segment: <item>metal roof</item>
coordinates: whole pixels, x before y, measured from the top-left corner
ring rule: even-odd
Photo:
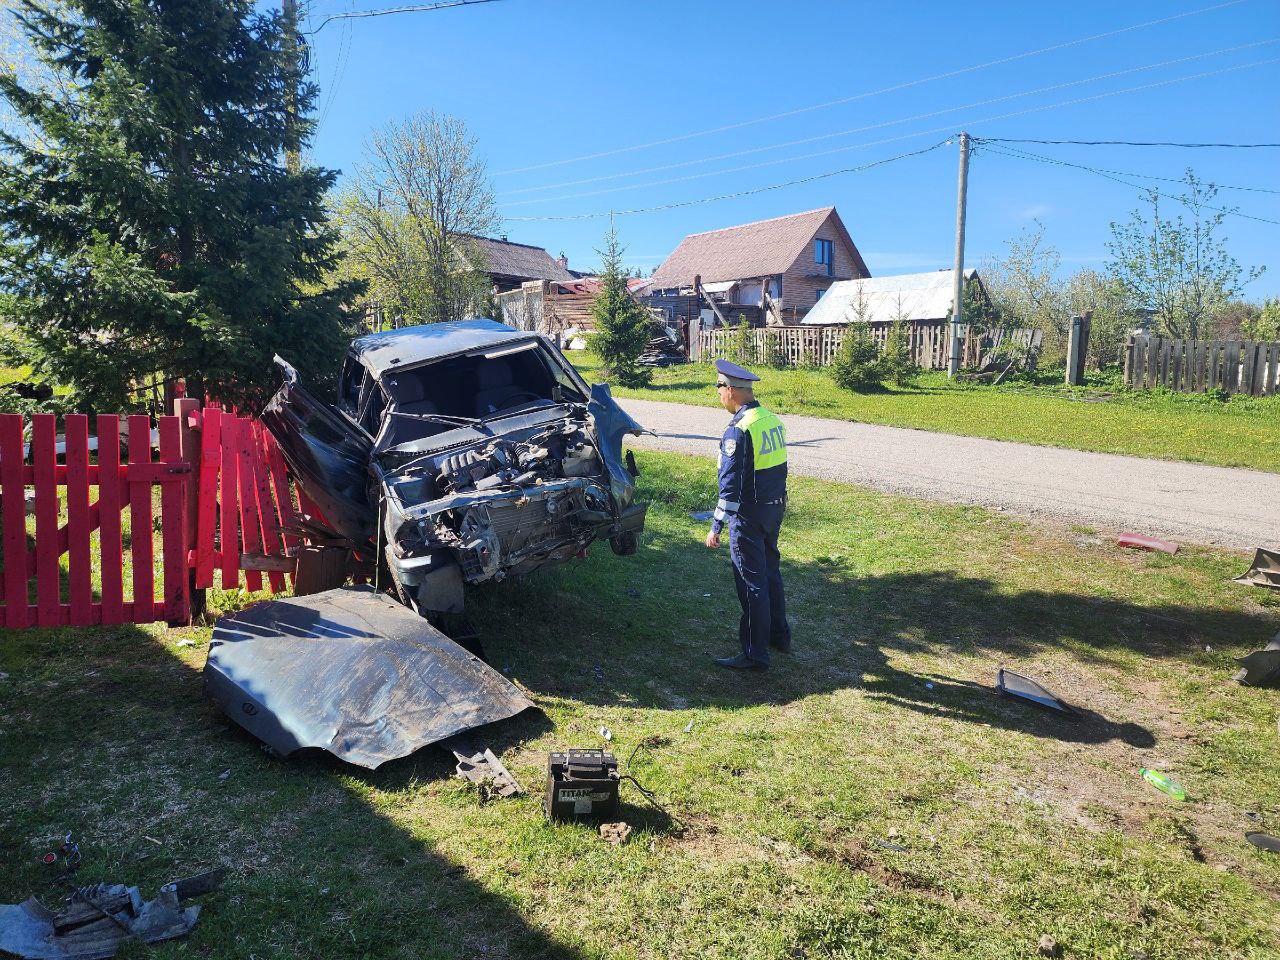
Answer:
[[[420,325],[365,335],[353,341],[352,349],[359,359],[376,377],[392,368],[400,368],[411,364],[517,340],[530,339],[530,334],[491,320],[476,318],[467,320]]]
[[[864,320],[868,322],[892,322],[900,318],[913,321],[946,320],[952,308],[954,268],[932,272],[841,281],[834,283],[801,320],[802,325],[843,325]],[[967,268],[964,272],[966,283],[977,278],[977,270]]]

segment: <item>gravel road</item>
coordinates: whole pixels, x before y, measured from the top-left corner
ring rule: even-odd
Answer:
[[[1113,531],[1133,531],[1188,542],[1245,550],[1280,543],[1280,474],[1088,452],[820,418],[790,415],[782,417],[787,428],[789,467],[794,472],[929,499],[999,508],[1023,517],[1077,523]],[[624,398],[618,402],[639,422],[659,435],[628,439],[634,447],[712,456],[729,415],[720,409]]]

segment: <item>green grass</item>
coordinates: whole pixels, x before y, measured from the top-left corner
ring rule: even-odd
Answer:
[[[59,894],[37,857],[71,829],[86,851],[80,881],[127,880],[151,895],[159,884],[214,863],[231,868],[189,940],[125,954],[158,958],[535,957],[871,957],[1027,958],[1047,932],[1074,958],[1274,957],[1280,954],[1280,859],[1246,844],[1250,810],[1280,833],[1280,766],[1275,693],[1233,684],[1234,658],[1263,644],[1280,625],[1279,596],[1226,583],[1244,565],[1240,555],[1190,548],[1173,557],[1119,551],[1082,529],[1043,529],[975,508],[939,505],[798,477],[782,550],[797,647],[765,675],[738,676],[713,668],[709,658],[732,651],[737,610],[726,553],[706,550],[689,512],[714,502],[714,465],[703,459],[641,453],[642,491],[653,503],[639,555],[620,559],[598,544],[588,558],[526,580],[477,590],[470,601],[491,661],[525,688],[541,709],[493,728],[488,739],[530,794],[490,803],[451,775],[451,761],[432,748],[368,774],[322,755],[275,761],[201,696],[200,673],[211,630],[124,627],[0,632],[0,804],[0,903]],[[540,809],[546,752],[555,747],[597,745],[604,724],[621,759],[646,740],[630,770],[684,826],[682,830],[624,785],[631,840],[615,849],[585,826],[547,824]],[[991,694],[998,664],[1026,670],[1091,713],[1074,724]],[[1178,804],[1141,781],[1140,767],[1157,765],[1186,785],[1190,800]]]
[[[765,405],[781,414],[801,414],[1012,441],[1280,472],[1280,396],[1263,398],[1234,397],[1224,402],[1201,394],[1177,394],[1166,391],[1130,391],[1100,378],[1095,386],[1067,389],[1051,374],[1042,374],[1005,386],[954,384],[942,373],[924,373],[917,387],[859,394],[838,388],[824,370],[762,369],[758,395]],[[615,395],[718,407],[714,390],[715,372],[711,365],[691,364],[656,370],[652,386],[642,389],[614,388]],[[593,383],[605,378],[598,362],[591,354],[576,352],[569,355],[582,374]]]

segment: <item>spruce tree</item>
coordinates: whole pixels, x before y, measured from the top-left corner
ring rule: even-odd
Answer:
[[[640,387],[651,380],[651,371],[640,367],[637,361],[651,339],[651,321],[647,312],[629,293],[627,284],[628,276],[622,265],[623,252],[615,230],[607,235],[605,249],[601,251],[602,267],[599,276],[602,285],[590,309],[597,330],[589,339],[589,346],[600,358],[609,377],[623,387]]]
[[[324,288],[324,279],[336,264],[336,234],[327,223],[324,200],[335,173],[307,164],[290,171],[285,155],[299,151],[310,137],[315,88],[304,82],[283,15],[258,13],[250,0],[21,0],[16,14],[36,56],[54,81],[39,88],[24,86],[14,74],[0,73],[0,90],[30,133],[0,133],[0,292],[7,292],[6,317],[29,346],[27,357],[37,378],[71,387],[81,410],[128,409],[134,387],[154,377],[187,377],[190,386],[239,404],[259,401],[277,381],[270,359],[278,351],[311,377],[332,377],[347,339],[342,308],[360,289],[351,281]]]

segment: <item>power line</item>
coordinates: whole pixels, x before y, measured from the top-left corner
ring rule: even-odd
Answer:
[[[582,220],[662,211],[753,195],[841,175],[859,172],[897,161],[931,152],[949,143],[949,139],[918,150],[912,151],[853,167],[844,168],[779,183],[711,197],[672,203],[650,207],[572,215],[523,217],[507,217],[503,219],[515,222],[546,221],[563,221]]]
[[[507,191],[501,196],[510,196],[619,179],[755,154],[849,135],[934,117],[961,110],[975,108],[1057,90],[1253,48],[1280,43],[1280,38],[1273,38],[1125,69],[1080,79],[1068,81],[911,116],[774,144],[636,170]],[[533,200],[518,203],[541,202]]]
[[[993,147],[986,147],[991,152],[1018,159],[1023,159],[1082,170],[1135,189],[1189,206],[1185,197],[1170,195],[1157,190],[1124,180],[1102,169],[1074,163],[1030,153]],[[1220,207],[1208,204],[1199,204],[1204,208],[1225,214],[1279,226],[1280,220],[1275,220],[1244,213],[1232,208]]]
[[[385,16],[391,14],[419,12],[428,12],[440,9],[492,2],[497,0],[443,0],[439,2],[426,4],[420,4],[366,11],[349,11],[330,15],[313,30],[309,31],[310,35],[318,34],[328,23],[339,20]]]
[[[757,169],[886,144],[942,132],[952,132],[958,126],[968,127],[1027,115],[1067,106],[1073,106],[1124,94],[1158,88],[1185,81],[1205,78],[1268,64],[1280,62],[1280,57],[1231,66],[1139,85],[1068,100],[1026,108],[1021,110],[941,126],[905,134],[799,155],[685,176],[559,196],[499,204],[503,208],[584,198],[625,191],[660,186]]]
[[[1184,179],[1103,168],[1091,168],[1080,165],[1080,169],[1095,169],[1099,172],[1120,176],[1133,177],[1175,183],[1185,183]],[[1280,194],[1280,189],[1225,184],[1211,181],[1212,186],[1221,189],[1272,194]],[[974,144],[1019,142],[1005,140],[998,138],[989,138],[973,137]],[[1037,155],[1022,151],[1015,151],[1020,155],[1032,158],[1048,160],[1052,158],[1042,158]],[[1014,156],[1013,152],[998,150],[996,152]],[[1053,160],[1063,165],[1076,166],[1063,161]]]
[[[1222,3],[1089,36],[1055,44],[1045,47],[866,92],[774,114],[644,143],[503,171],[497,176],[503,176],[627,153],[725,132],[903,90],[935,81],[946,79],[1099,40],[1240,4],[1246,0],[1228,0]]]
[[[1142,147],[1210,148],[1247,149],[1270,148],[1280,148],[1280,143],[1202,143],[1151,141],[1091,140],[1061,140],[994,138],[982,138],[991,142],[1014,143],[1026,143],[1048,145],[1121,146]]]

